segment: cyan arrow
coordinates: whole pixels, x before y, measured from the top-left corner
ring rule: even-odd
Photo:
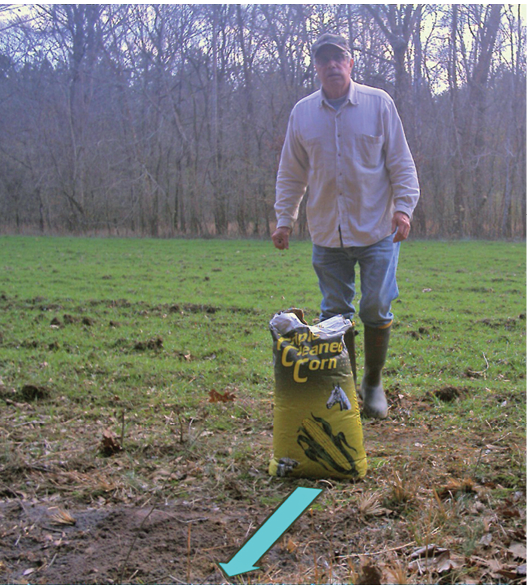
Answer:
[[[274,544],[293,523],[309,506],[320,494],[324,490],[320,489],[297,487],[294,492],[289,495],[275,511],[231,559],[228,563],[219,563],[220,568],[229,578],[240,574],[259,569],[255,564]]]

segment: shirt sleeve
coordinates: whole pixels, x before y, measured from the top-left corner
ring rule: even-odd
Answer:
[[[295,109],[290,117],[283,147],[277,176],[276,193],[276,198],[274,207],[277,219],[277,227],[292,227],[297,219],[300,204],[306,192],[309,172],[309,158],[298,137],[295,122]]]
[[[394,211],[401,211],[405,213],[411,218],[418,201],[420,194],[417,172],[415,164],[404,133],[402,123],[394,103],[391,99],[386,105],[384,122],[386,131],[385,150],[385,163],[389,175],[394,204]]]

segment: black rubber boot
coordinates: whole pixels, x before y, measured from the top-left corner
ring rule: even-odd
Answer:
[[[382,419],[387,417],[388,410],[388,406],[382,383],[382,372],[386,359],[389,342],[391,325],[381,329],[364,326],[364,347],[365,359],[364,374],[360,388],[359,393],[363,400],[364,415],[370,418],[377,418]]]

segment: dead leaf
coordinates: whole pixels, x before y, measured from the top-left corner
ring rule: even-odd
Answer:
[[[432,558],[418,558],[408,564],[408,569],[411,571],[417,571],[421,575],[431,570],[436,562],[436,559]]]
[[[209,403],[224,403],[231,402],[235,400],[235,394],[234,394],[227,390],[222,394],[213,389],[209,390]]]
[[[499,578],[499,574],[503,569],[503,565],[499,560],[491,558],[483,558],[473,555],[470,557],[470,561],[480,566],[485,568],[490,575],[494,578]]]
[[[438,496],[442,499],[448,498],[453,496],[458,493],[473,493],[477,490],[474,481],[469,478],[465,478],[460,480],[456,479],[451,479],[446,485],[441,487],[438,491]]]
[[[110,430],[106,429],[103,432],[103,437],[99,446],[99,452],[103,455],[108,457],[113,455],[123,450],[121,445],[114,434]]]
[[[509,546],[508,550],[514,557],[519,559],[526,560],[527,558],[527,548],[525,543],[514,542]]]
[[[435,559],[435,570],[439,573],[444,573],[454,569],[459,569],[462,565],[451,557],[450,551],[446,551],[440,555]]]
[[[431,571],[439,573],[445,573],[451,570],[460,568],[463,563],[461,557],[453,558],[451,551],[435,544],[431,544],[417,549],[409,556],[413,560],[409,563],[408,568],[421,574]]]
[[[22,572],[23,576],[27,576],[35,572],[37,570],[34,568],[28,568],[30,569],[26,569],[23,573]]]
[[[517,570],[508,567],[498,571],[498,575],[499,575],[511,581],[517,579],[518,575]]]
[[[506,518],[517,518],[521,517],[520,511],[515,507],[513,502],[506,500],[504,505],[497,507],[496,510],[499,514]]]
[[[411,559],[416,559],[424,557],[427,558],[431,558],[442,554],[449,551],[448,549],[442,548],[435,544],[431,544],[426,546],[417,548],[410,556]]]
[[[382,576],[383,577],[381,569],[374,565],[370,563],[361,567],[359,578],[356,585],[381,585],[383,582]]]

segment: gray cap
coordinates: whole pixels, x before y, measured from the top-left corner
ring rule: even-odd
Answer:
[[[313,56],[316,56],[316,53],[324,46],[328,45],[336,47],[350,54],[351,52],[347,39],[341,35],[329,33],[323,33],[312,46],[312,52]]]

